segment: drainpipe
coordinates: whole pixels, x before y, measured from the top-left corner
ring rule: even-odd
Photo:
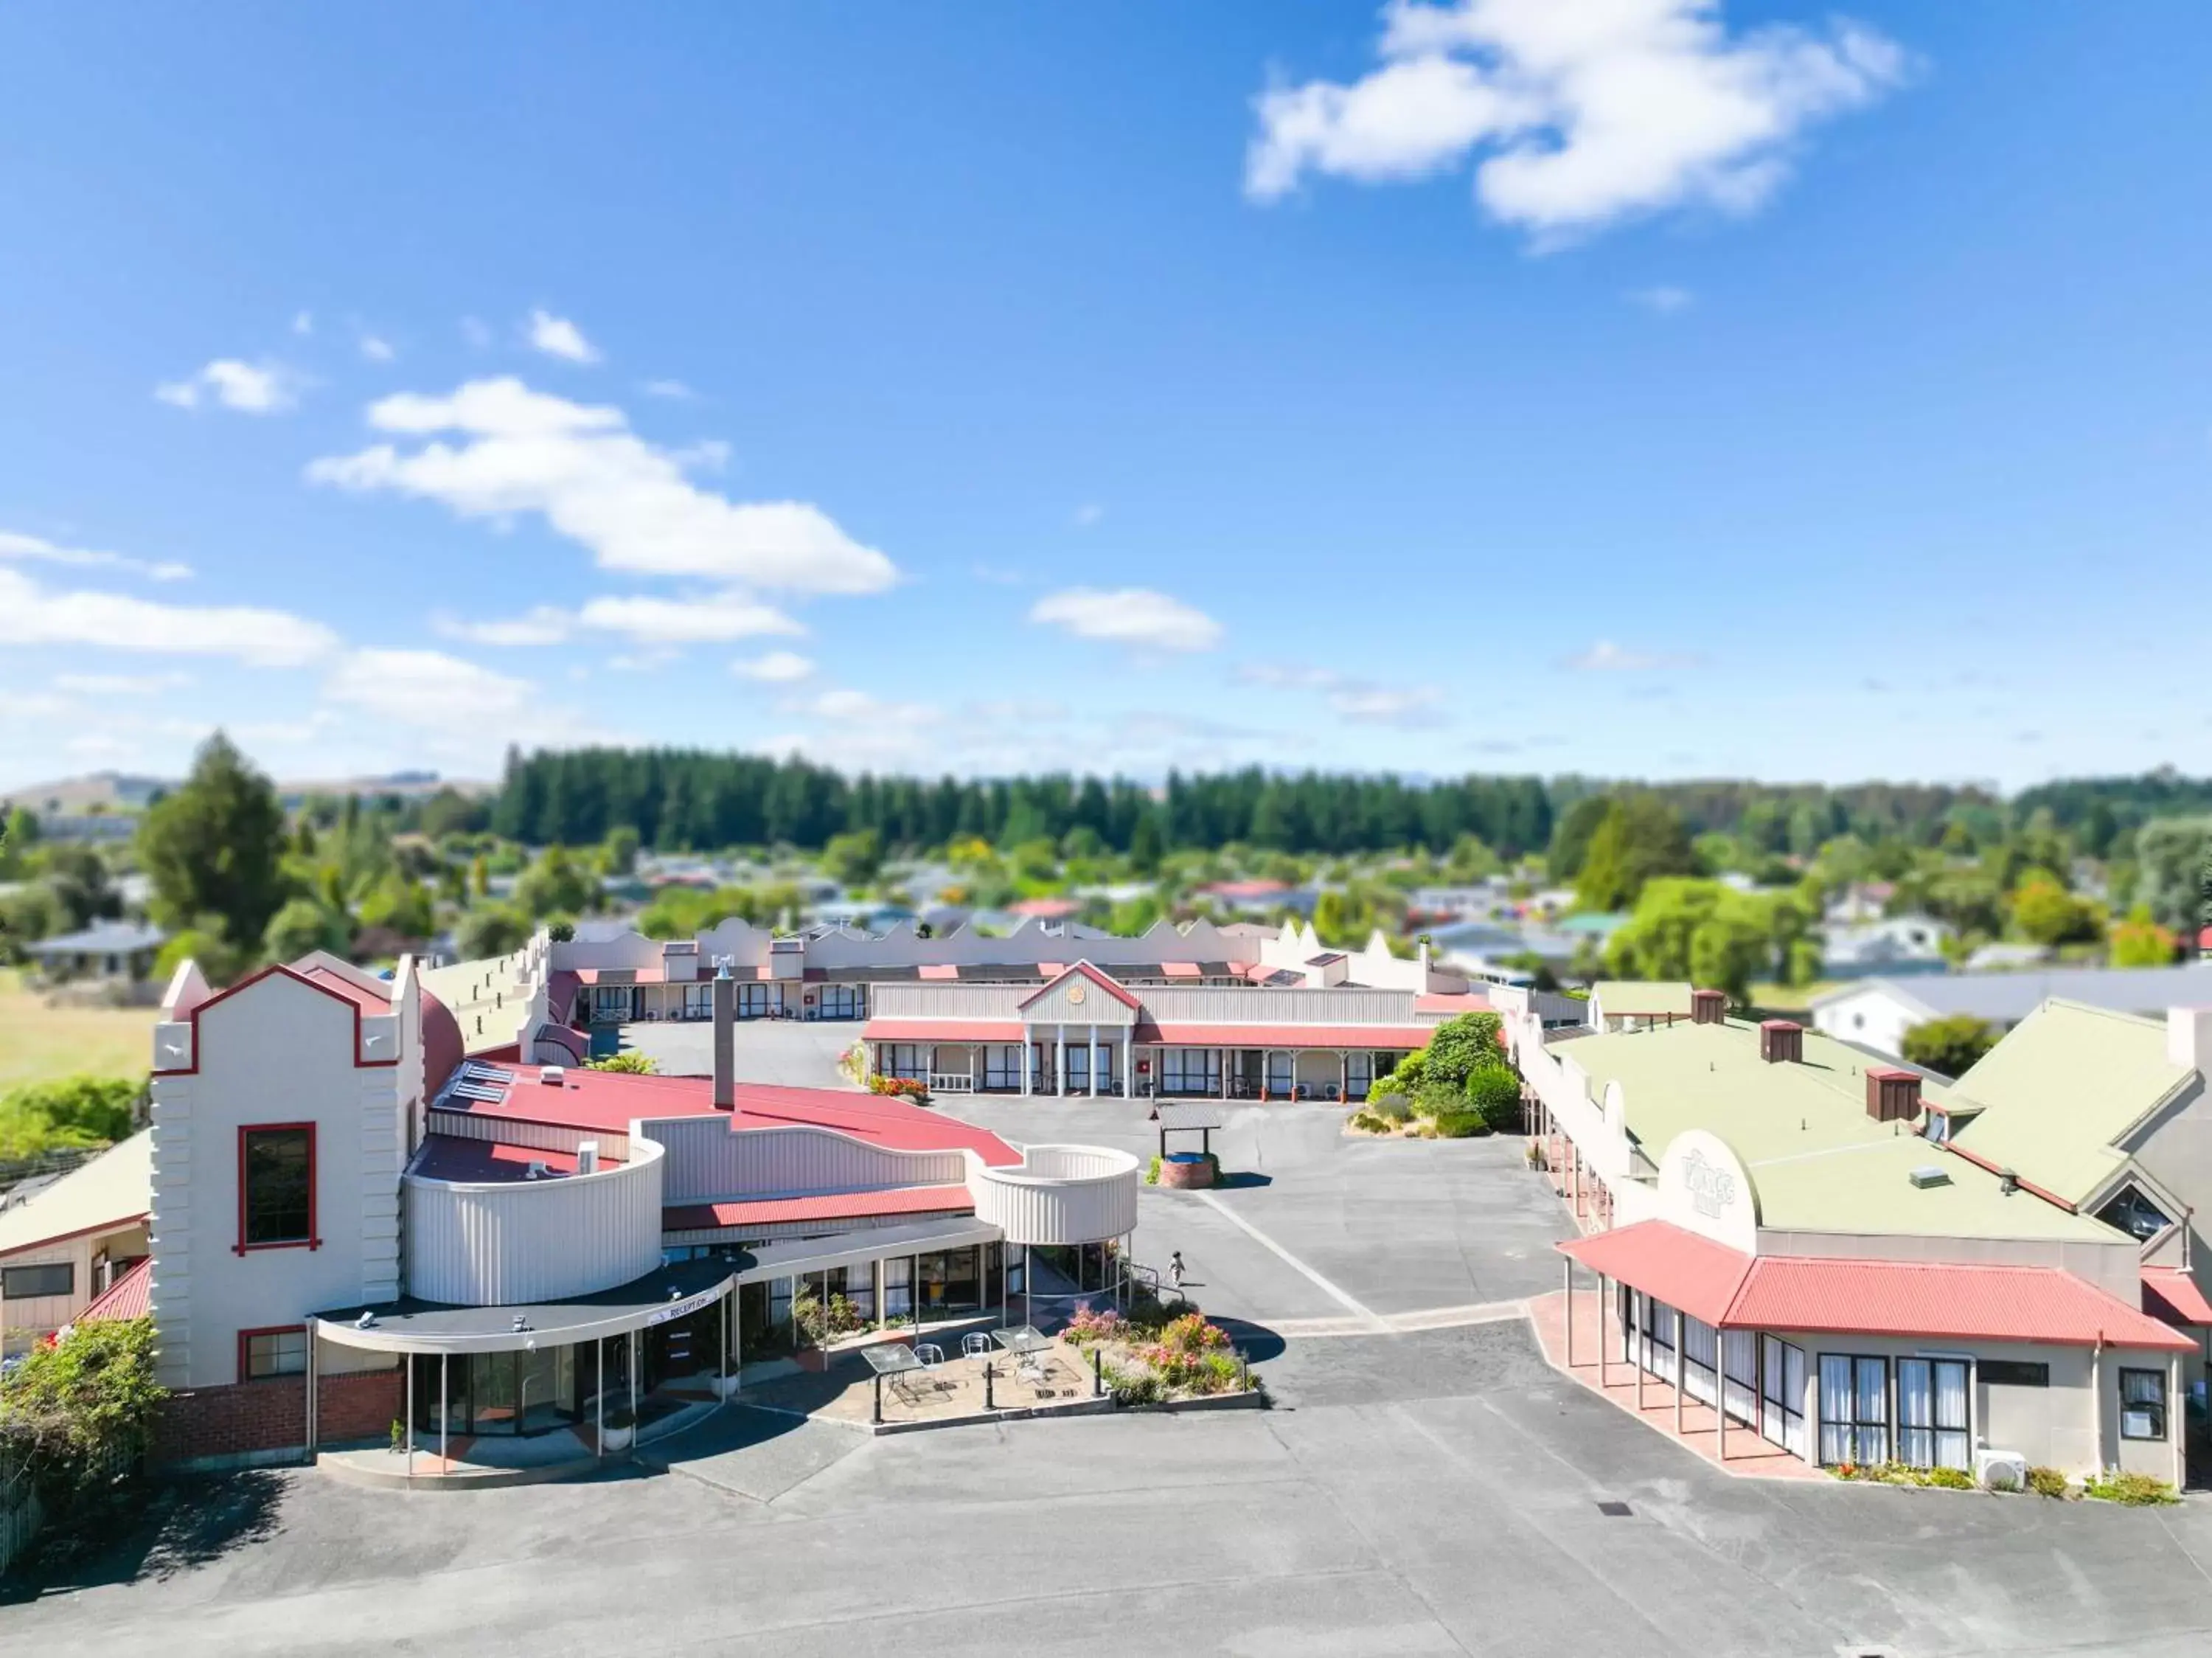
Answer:
[[[726,957],[720,960],[713,985],[713,1106],[716,1110],[734,1111],[734,985]]]

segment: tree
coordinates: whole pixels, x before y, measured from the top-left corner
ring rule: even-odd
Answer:
[[[1581,873],[1591,838],[1613,805],[1609,796],[1590,795],[1576,802],[1558,820],[1547,856],[1547,872],[1553,881],[1574,881]]]
[[[2156,819],[2144,824],[2136,834],[2136,849],[2138,869],[2134,897],[2148,905],[2155,922],[2182,936],[2193,937],[2199,927],[2212,918],[2204,913],[2202,889],[2209,854],[2212,854],[2212,817]]]
[[[1137,874],[1149,877],[1158,874],[1164,852],[1164,838],[1158,812],[1147,808],[1137,819],[1131,836],[1130,856],[1131,866]]]
[[[530,937],[530,919],[505,905],[484,905],[468,911],[456,929],[456,948],[465,960],[477,960],[507,954],[520,948]]]
[[[48,1082],[21,1085],[0,1097],[0,1157],[21,1158],[55,1149],[97,1147],[118,1142],[134,1132],[133,1108],[144,1087],[143,1080],[79,1075]]]
[[[516,905],[533,920],[556,912],[573,914],[586,910],[599,894],[596,879],[577,862],[564,845],[549,846],[516,882],[513,898]]]
[[[287,963],[319,950],[342,954],[350,943],[352,929],[345,918],[316,900],[302,897],[288,901],[270,922],[262,946],[269,960]]]
[[[165,984],[185,960],[193,961],[211,987],[222,988],[238,978],[249,955],[259,953],[258,941],[252,952],[241,951],[229,943],[215,918],[208,917],[200,924],[173,932],[155,957],[155,978]]]
[[[2012,894],[2014,925],[2031,942],[2047,947],[2095,939],[2102,933],[2102,917],[2095,905],[2075,898],[2048,871],[2030,871]]]
[[[1501,1016],[1492,1011],[1462,1014],[1439,1026],[1427,1044],[1424,1070],[1426,1080],[1453,1088],[1462,1087],[1476,1070],[1486,1065],[1504,1065]]]
[[[1647,882],[1655,877],[1692,874],[1698,868],[1695,855],[1681,820],[1656,795],[1641,792],[1611,800],[1590,838],[1577,882],[1577,901],[1583,908],[1613,911],[1633,905]]]
[[[50,887],[43,882],[28,882],[12,892],[0,893],[0,960],[20,961],[27,960],[27,945],[63,932],[64,910]]]
[[[1949,1077],[1957,1078],[1972,1067],[1999,1040],[1999,1033],[1990,1022],[1969,1015],[1956,1015],[1915,1025],[1905,1032],[1901,1045],[1902,1057],[1908,1062]]]
[[[428,889],[394,869],[385,875],[362,901],[359,912],[362,927],[386,930],[408,939],[426,938],[434,929],[434,905]]]
[[[1614,934],[1607,946],[1607,966],[1626,978],[1689,981],[1725,990],[1738,1004],[1747,1000],[1751,982],[1773,972],[1803,917],[1791,899],[1742,893],[1717,881],[1671,877],[1652,881],[1645,887],[1629,923]]]
[[[1469,1106],[1480,1115],[1486,1126],[1494,1131],[1507,1131],[1518,1124],[1522,1106],[1522,1081],[1511,1068],[1500,1061],[1487,1061],[1474,1067],[1467,1076],[1464,1091]]]
[[[257,948],[287,894],[282,865],[285,838],[285,817],[273,785],[219,731],[201,747],[188,779],[174,792],[149,808],[138,833],[139,856],[155,887],[156,912],[172,927],[191,926],[201,917],[216,917],[228,943],[243,951]]]
[[[601,863],[604,872],[611,875],[626,876],[635,873],[640,846],[640,834],[635,826],[622,823],[611,830],[603,844]]]
[[[586,1069],[599,1071],[637,1075],[657,1075],[657,1064],[650,1056],[633,1050],[617,1052],[586,1063]]]
[[[2111,965],[2115,967],[2142,967],[2167,966],[2174,960],[2179,942],[2174,934],[2155,923],[2148,905],[2138,905],[2123,919],[2113,925],[2111,935]]]
[[[89,845],[65,844],[55,845],[45,854],[45,884],[60,907],[64,929],[73,931],[88,927],[98,919],[116,917],[122,913],[122,899],[112,883],[106,863],[99,852]]]
[[[823,850],[823,863],[825,872],[842,887],[855,887],[872,881],[882,867],[884,855],[880,838],[872,829],[832,836]]]

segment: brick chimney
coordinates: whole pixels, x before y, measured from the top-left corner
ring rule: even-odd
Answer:
[[[1696,989],[1692,993],[1692,1020],[1694,1023],[1719,1025],[1725,1023],[1728,1003],[1726,991],[1717,989]]]
[[[719,963],[712,987],[713,1025],[713,1106],[720,1110],[734,1110],[734,984],[726,958]]]
[[[1763,1021],[1759,1027],[1760,1058],[1769,1063],[1802,1063],[1803,1027],[1795,1021],[1778,1019]]]
[[[1877,1122],[1917,1121],[1923,1108],[1920,1093],[1921,1078],[1915,1073],[1905,1070],[1869,1067],[1866,1072],[1866,1107],[1869,1116]]]

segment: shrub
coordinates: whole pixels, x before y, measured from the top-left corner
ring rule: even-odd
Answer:
[[[1163,1158],[1156,1153],[1150,1160],[1145,1179],[1146,1184],[1154,1186],[1159,1185]]]
[[[2180,1501],[2171,1484],[2145,1474],[2108,1471],[2085,1482],[2084,1496],[2130,1506],[2153,1506],[2175,1503]]]
[[[1392,1125],[1401,1125],[1411,1119],[1413,1109],[1403,1096],[1393,1094],[1370,1100],[1365,1113]]]
[[[2032,1466],[2027,1471],[2027,1483],[2029,1490],[2043,1496],[2053,1498],[2064,1498],[2069,1493],[2070,1482],[2067,1475],[2060,1470],[2045,1466]]]
[[[122,1140],[133,1133],[133,1106],[146,1085],[141,1081],[80,1075],[52,1081],[21,1085],[0,1097],[0,1157],[29,1156],[48,1149],[88,1149]]]
[[[1929,1486],[1953,1490],[1971,1490],[1976,1489],[1972,1476],[1965,1471],[1949,1467],[1940,1467],[1923,1472],[1920,1483]]]
[[[1398,1062],[1396,1068],[1376,1081],[1372,1091],[1376,1094],[1410,1094],[1426,1080],[1426,1058],[1425,1050],[1408,1054]]]
[[[1171,1354],[1186,1356],[1210,1350],[1226,1350],[1231,1344],[1226,1332],[1196,1313],[1187,1313],[1170,1321],[1161,1332],[1160,1345]]]
[[[917,1104],[928,1104],[930,1097],[927,1084],[918,1079],[893,1077],[871,1074],[866,1082],[869,1091],[878,1095],[905,1099]]]
[[[1067,1327],[1061,1332],[1060,1339],[1069,1344],[1080,1347],[1098,1342],[1116,1339],[1125,1334],[1125,1321],[1115,1310],[1094,1311],[1087,1301],[1078,1304]]]
[[[155,1381],[153,1324],[149,1318],[79,1324],[62,1340],[38,1344],[0,1386],[0,1464],[26,1466],[51,1512],[58,1516],[97,1495],[143,1450],[166,1391]]]
[[[1102,1379],[1117,1405],[1132,1405],[1158,1403],[1165,1397],[1165,1385],[1160,1376],[1147,1366],[1132,1369],[1110,1364],[1102,1365]]]
[[[615,1052],[601,1059],[589,1062],[586,1068],[591,1070],[635,1075],[657,1075],[657,1063],[649,1056],[635,1051]]]
[[[1483,1011],[1461,1015],[1438,1027],[1429,1041],[1424,1067],[1427,1079],[1450,1086],[1463,1086],[1468,1076],[1480,1065],[1503,1062],[1502,1018],[1496,1012]]]
[[[1438,1112],[1433,1119],[1435,1133],[1438,1137],[1449,1138],[1480,1137],[1487,1136],[1492,1131],[1490,1125],[1478,1112],[1461,1110]]]
[[[1468,1104],[1492,1131],[1507,1131],[1519,1123],[1522,1109],[1522,1088],[1519,1076],[1503,1063],[1488,1063],[1477,1066],[1468,1076],[1464,1092]]]

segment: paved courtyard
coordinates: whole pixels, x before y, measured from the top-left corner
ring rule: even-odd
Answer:
[[[1331,1109],[1240,1107],[1216,1143],[1237,1182],[1216,1195],[1145,1192],[1136,1252],[1147,1263],[1182,1249],[1200,1302],[1240,1328],[1277,1405],[1273,1411],[1006,1422],[877,1439],[839,1423],[740,1405],[648,1448],[640,1464],[580,1484],[457,1494],[362,1491],[298,1470],[234,1476],[163,1499],[135,1536],[65,1583],[0,1590],[0,1649],[249,1658],[259,1654],[872,1653],[1612,1654],[1759,1658],[1779,1655],[2117,1653],[2174,1658],[2212,1649],[2212,1503],[2140,1511],[2030,1498],[1733,1478],[1547,1365],[1517,1303],[1558,1285],[1559,1205],[1519,1164],[1518,1142],[1347,1143]],[[1077,1140],[1152,1149],[1141,1102],[946,1101],[1018,1141]]]

